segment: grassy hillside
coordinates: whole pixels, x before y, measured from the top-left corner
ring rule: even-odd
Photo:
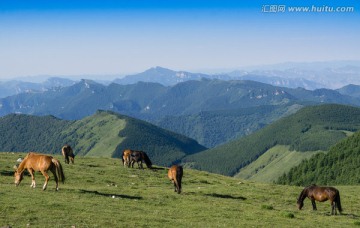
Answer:
[[[321,105],[319,106],[305,107],[293,115],[283,118],[253,134],[214,148],[187,157],[182,161],[189,166],[198,169],[228,175],[235,175],[242,168],[254,161],[271,148],[277,145],[285,145],[289,146],[290,151],[316,151],[321,150],[325,151],[342,139],[346,137],[345,131],[355,131],[360,129],[360,109],[355,107],[339,105]]]
[[[33,189],[29,187],[31,180],[29,176],[25,176],[20,186],[15,187],[12,166],[21,154],[1,153],[0,160],[0,194],[1,198],[0,217],[0,226],[25,227],[265,227],[269,226],[282,227],[312,227],[315,222],[317,227],[347,227],[360,224],[360,209],[357,203],[360,199],[359,192],[360,186],[336,186],[340,191],[344,214],[340,216],[330,216],[330,204],[326,202],[317,204],[319,210],[313,213],[310,201],[306,199],[303,211],[298,211],[296,207],[296,200],[303,187],[261,184],[184,168],[183,187],[183,194],[175,194],[172,185],[166,177],[166,169],[147,170],[129,169],[122,166],[119,159],[109,158],[78,157],[74,165],[63,165],[66,178],[65,184],[60,184],[59,192],[55,192],[55,182],[50,180],[47,191],[42,191],[41,187],[44,180],[40,173],[36,173],[37,188]]]
[[[293,168],[286,174],[281,177],[277,182],[283,184],[302,185],[311,183],[328,184],[360,184],[360,132],[357,132],[356,134],[340,142],[333,147],[331,149],[327,154],[319,154],[309,159],[302,162],[297,166]]]
[[[85,156],[95,156],[112,157],[117,146],[119,144],[125,139],[119,136],[119,132],[125,128],[126,124],[126,120],[122,119],[115,115],[110,114],[105,112],[99,112],[94,115],[75,122],[66,129],[60,133],[67,136],[68,141],[72,141],[71,145],[72,143],[76,149],[77,154]]]
[[[239,173],[234,176],[243,179],[248,179],[254,181],[266,183],[272,183],[278,179],[282,175],[287,172],[292,168],[297,165],[303,160],[311,157],[321,151],[310,151],[306,152],[290,151],[289,146],[285,146],[277,145],[268,150],[257,159],[253,162],[241,169]]]
[[[78,121],[65,121],[49,116],[39,117],[24,115],[10,115],[0,118],[0,141],[1,149],[9,151],[37,151],[45,153],[60,154],[62,146],[67,143],[73,147],[75,154],[85,156],[120,157],[123,150],[128,148],[146,151],[150,158],[155,164],[168,165],[178,160],[187,155],[206,149],[195,141],[186,137],[160,128],[146,122],[111,112],[105,111],[98,111],[96,114]]]

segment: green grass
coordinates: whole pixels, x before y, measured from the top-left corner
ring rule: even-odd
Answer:
[[[294,151],[290,151],[289,148],[290,146],[277,145],[266,152],[259,157],[259,158],[242,169],[240,171],[235,177],[246,179],[254,181],[268,183],[272,183],[278,179],[282,175],[287,172],[293,167],[301,163],[302,159],[307,159],[321,151],[300,152]]]
[[[56,193],[54,180],[50,180],[47,191],[41,190],[44,179],[40,173],[36,173],[37,188],[33,189],[29,187],[31,182],[30,177],[25,176],[19,187],[15,187],[12,168],[20,154],[8,153],[0,153],[0,226],[10,225],[14,227],[162,227],[265,227],[269,226],[284,227],[347,227],[360,224],[360,208],[358,207],[360,186],[335,186],[340,190],[344,214],[340,216],[330,216],[330,206],[328,202],[317,204],[318,211],[312,212],[310,200],[306,200],[303,211],[296,210],[296,200],[302,187],[257,183],[189,169],[184,169],[183,185],[183,194],[176,194],[172,185],[166,177],[167,170],[160,167],[154,170],[142,170],[123,167],[119,159],[85,157],[77,156],[74,165],[63,164],[66,177],[66,184],[60,184],[60,190]]]

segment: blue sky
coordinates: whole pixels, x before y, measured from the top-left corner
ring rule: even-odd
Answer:
[[[271,64],[285,62],[303,62],[337,60],[360,60],[360,1],[333,0],[329,1],[318,0],[297,2],[292,0],[242,1],[212,0],[202,1],[144,1],[139,0],[125,1],[65,1],[1,0],[0,5],[0,78],[10,78],[22,76],[47,75],[116,74],[124,74],[144,71],[150,67],[161,66],[177,70],[200,71],[235,69],[245,66]],[[354,12],[289,12],[289,8],[297,6],[316,7],[321,10],[325,7],[354,7]],[[285,6],[285,12],[269,12],[271,6]]]

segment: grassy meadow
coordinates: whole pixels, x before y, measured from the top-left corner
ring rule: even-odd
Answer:
[[[31,180],[30,176],[25,176],[19,187],[14,186],[13,168],[18,158],[25,155],[16,153],[0,153],[0,227],[8,225],[12,227],[266,227],[270,226],[283,227],[347,227],[360,225],[360,209],[359,205],[360,195],[360,186],[336,186],[340,191],[344,214],[339,216],[330,216],[330,206],[328,202],[322,203],[317,203],[318,211],[312,211],[311,202],[306,198],[304,208],[300,212],[296,207],[296,200],[303,187],[263,184],[184,168],[183,191],[180,195],[174,192],[173,186],[167,178],[167,168],[157,167],[153,170],[146,169],[142,170],[123,167],[119,159],[83,157],[76,157],[74,165],[64,164],[63,159],[57,156],[62,163],[66,178],[65,184],[59,183],[60,190],[56,192],[53,177],[49,182],[47,190],[41,191],[44,179],[40,173],[35,174],[37,186],[34,190],[30,188]]]

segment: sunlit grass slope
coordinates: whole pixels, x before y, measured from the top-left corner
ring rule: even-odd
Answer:
[[[82,153],[86,152],[85,156],[94,156],[111,157],[115,150],[118,145],[122,142],[123,138],[119,136],[119,132],[125,128],[126,124],[126,120],[120,118],[115,115],[110,115],[104,112],[98,112],[97,115],[91,116],[75,122],[74,124],[70,125],[69,129],[61,133],[66,135],[71,133],[76,134],[77,141],[76,144],[77,152]]]
[[[66,177],[66,184],[60,184],[60,190],[56,193],[53,178],[49,183],[47,191],[40,190],[44,180],[40,173],[36,173],[37,188],[30,189],[30,176],[25,176],[20,186],[15,187],[12,168],[18,158],[25,154],[0,153],[0,227],[8,225],[15,227],[270,227],[349,227],[360,223],[359,192],[360,186],[336,186],[340,191],[344,214],[340,216],[330,216],[330,203],[318,203],[318,211],[312,212],[310,200],[306,200],[303,211],[296,210],[296,200],[303,187],[268,184],[261,184],[229,177],[184,168],[183,187],[183,192],[179,194],[175,193],[172,185],[166,177],[167,170],[158,166],[155,170],[146,169],[142,170],[123,167],[118,159],[112,158],[76,157],[74,165],[63,164]]]
[[[240,172],[234,176],[242,179],[248,179],[254,181],[262,182],[267,183],[272,183],[278,179],[282,175],[287,172],[293,167],[301,163],[302,160],[307,159],[317,153],[313,151],[308,152],[304,152],[290,151],[289,146],[285,146],[277,145],[269,150],[259,157],[259,158],[242,169],[241,168]]]

